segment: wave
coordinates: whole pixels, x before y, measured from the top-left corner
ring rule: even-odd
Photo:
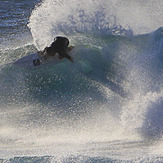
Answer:
[[[92,0],[87,1],[83,0],[79,2],[71,0],[67,0],[61,1],[60,0],[54,1],[45,0],[40,4],[33,11],[29,21],[29,27],[31,31],[34,41],[35,46],[40,50],[41,50],[52,42],[54,36],[61,35],[67,36],[71,39],[73,43],[77,43],[79,41],[81,45],[83,41],[82,36],[85,36],[84,41],[89,40],[90,35],[107,36],[111,34],[118,35],[132,35],[132,33],[137,34],[149,33],[160,27],[162,24],[160,16],[163,14],[159,14],[162,12],[161,7],[162,1],[159,1],[159,3],[153,3],[153,1],[149,1],[148,3],[140,2],[134,2],[127,0],[125,3],[121,0],[111,1],[103,0],[99,2],[96,2]],[[78,35],[79,39],[76,38]],[[152,10],[154,12],[149,12]]]
[[[161,116],[163,104],[162,100],[163,96],[163,87],[162,83],[163,73],[163,26],[149,33],[145,34],[134,35],[134,28],[125,29],[120,23],[115,6],[119,7],[120,0],[108,3],[104,0],[99,2],[91,1],[87,3],[83,0],[79,2],[71,1],[49,1],[45,0],[38,7],[37,5],[30,18],[29,24],[34,40],[34,45],[25,46],[15,49],[10,49],[2,52],[0,71],[0,104],[1,112],[0,116],[1,128],[0,143],[3,149],[7,147],[19,148],[23,151],[25,146],[33,149],[58,144],[62,145],[71,143],[110,142],[122,141],[126,140],[142,141],[147,143],[161,140],[163,133]],[[55,35],[63,35],[68,37],[75,48],[71,54],[74,59],[74,64],[66,60],[59,64],[55,65],[47,66],[37,69],[26,69],[19,67],[15,67],[12,63],[19,58],[37,51],[37,49],[42,49],[50,43]],[[141,8],[136,1],[136,7]]]
[[[123,128],[126,130],[130,129],[129,124],[135,123],[137,126],[131,125],[132,130],[135,132],[141,128],[146,130],[148,129],[146,124],[149,120],[148,116],[151,102],[156,103],[156,109],[157,107],[157,100],[162,99],[162,75],[163,67],[161,57],[162,59],[162,32],[162,28],[157,29],[159,30],[147,35],[133,36],[131,38],[122,36],[115,36],[113,35],[105,39],[94,37],[97,42],[105,42],[105,47],[80,46],[76,46],[72,54],[76,63],[73,64],[68,61],[64,61],[63,63],[34,70],[15,67],[11,64],[4,66],[1,69],[1,107],[12,106],[18,107],[18,105],[32,105],[32,115],[28,116],[28,109],[25,117],[33,123],[42,123],[46,120],[45,126],[50,123],[53,118],[57,120],[56,116],[67,117],[66,120],[70,115],[70,127],[75,119],[78,123],[85,115],[87,118],[91,115],[98,118],[100,116],[105,116],[104,120],[99,123],[105,125],[109,116],[112,120],[108,126],[116,122],[121,123]],[[20,54],[20,58],[23,51],[27,50],[29,53],[37,50],[32,46],[28,46],[24,48],[16,50],[12,53]],[[141,119],[138,124],[134,122],[137,120],[136,112]],[[152,98],[152,96],[157,96],[160,98]],[[159,105],[158,107],[158,113],[156,110],[156,114],[159,113]],[[131,121],[130,116],[134,117]],[[138,112],[137,109],[141,109],[142,110]],[[163,130],[159,130],[159,134]],[[146,135],[149,131],[145,131]]]

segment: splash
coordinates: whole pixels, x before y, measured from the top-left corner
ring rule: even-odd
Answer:
[[[58,0],[54,1],[50,0],[45,0],[33,11],[29,21],[29,25],[34,41],[35,46],[40,50],[41,50],[52,42],[54,37],[58,35],[65,35],[71,39],[72,43],[76,43],[81,39],[80,44],[91,39],[89,39],[90,35],[100,35],[104,36],[112,34],[119,35],[131,35],[132,31],[136,34],[140,34],[150,32],[162,25],[162,22],[160,22],[163,9],[161,4],[163,3],[161,0],[157,0],[154,4],[153,1],[148,1],[148,3],[144,3],[143,1],[135,2],[126,0],[125,2],[121,0],[115,0],[117,1],[109,0],[110,1],[104,0],[100,1],[88,0],[90,1],[83,0],[79,2],[72,0],[64,0],[62,1]]]
[[[33,11],[29,21],[29,25],[34,41],[34,45],[41,50],[46,46],[50,44],[54,36],[59,35],[64,35],[70,38],[71,43],[75,44],[75,48],[71,55],[74,57],[75,63],[65,62],[40,69],[33,70],[14,67],[13,65],[2,67],[0,73],[0,106],[1,110],[0,119],[0,138],[1,150],[4,156],[6,149],[11,149],[10,154],[17,155],[33,154],[40,155],[58,155],[63,160],[63,155],[68,153],[80,155],[85,154],[96,156],[105,156],[126,159],[126,155],[131,162],[130,156],[134,158],[144,154],[144,146],[148,155],[148,150],[142,142],[145,140],[160,141],[163,134],[161,114],[162,116],[162,79],[163,75],[162,48],[162,27],[152,33],[136,36],[133,35],[152,31],[156,26],[161,25],[159,21],[153,19],[148,9],[152,10],[157,9],[162,11],[159,6],[158,1],[153,4],[153,8],[150,7],[152,1],[148,1],[148,3],[123,1],[117,0],[111,1],[101,0],[103,1],[83,0],[78,2],[70,0],[56,1],[45,0]],[[32,46],[10,51],[9,55],[13,54],[17,57],[30,54],[37,50]],[[125,148],[126,154],[122,156]],[[159,13],[154,13],[154,18]],[[8,61],[2,61],[3,64]]]

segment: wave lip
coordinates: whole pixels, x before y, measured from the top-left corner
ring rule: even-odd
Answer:
[[[104,36],[112,34],[119,35],[127,35],[131,36],[133,32],[135,34],[140,34],[152,32],[153,30],[162,26],[161,17],[159,16],[163,15],[161,7],[162,1],[156,2],[150,1],[142,6],[142,2],[133,2],[128,0],[124,3],[120,0],[113,1],[111,0],[104,0],[97,2],[90,0],[81,0],[80,2],[69,0],[67,1],[65,0],[61,2],[60,0],[54,1],[45,0],[38,6],[33,11],[30,18],[28,26],[31,30],[34,40],[35,46],[40,50],[51,43],[54,36],[60,35],[64,35],[69,37],[73,40],[73,36],[77,34],[87,35],[91,34],[96,35],[100,35]],[[153,16],[149,11],[153,10]]]

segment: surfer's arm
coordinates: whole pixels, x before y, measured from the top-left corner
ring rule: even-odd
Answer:
[[[63,59],[64,57],[71,61],[72,62],[74,62],[72,57],[67,54],[63,54],[62,52],[62,54],[60,53],[58,57],[60,58],[58,59]]]
[[[43,51],[38,51],[38,55],[39,53],[42,57],[43,56],[48,47],[45,47]]]
[[[65,58],[66,58],[72,62],[74,62],[72,57],[67,54],[65,54]]]
[[[74,46],[70,46],[68,47],[66,52],[68,53],[75,48]]]
[[[72,57],[70,55],[66,54],[75,48],[73,47],[75,46],[69,46],[67,49],[67,53],[66,52],[65,57],[72,62],[74,62]]]

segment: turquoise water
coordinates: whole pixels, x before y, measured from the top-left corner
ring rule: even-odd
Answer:
[[[0,42],[0,157],[2,161],[15,162],[163,162],[163,143],[162,139],[163,131],[163,85],[162,81],[163,77],[163,51],[162,2],[161,0],[144,2],[140,0],[136,2],[116,0],[104,0],[97,2],[91,0],[87,1],[83,0],[79,2],[69,0],[59,1],[61,0],[53,1],[48,0],[40,1],[26,1],[22,2],[13,0],[11,1],[1,1],[1,5],[0,9],[1,15],[0,29],[1,29]],[[75,47],[71,54],[74,59],[74,64],[66,60],[56,65],[45,66],[35,69],[27,69],[15,66],[13,63],[20,58],[31,54],[43,49],[51,43],[53,38],[58,35],[66,36]]]

